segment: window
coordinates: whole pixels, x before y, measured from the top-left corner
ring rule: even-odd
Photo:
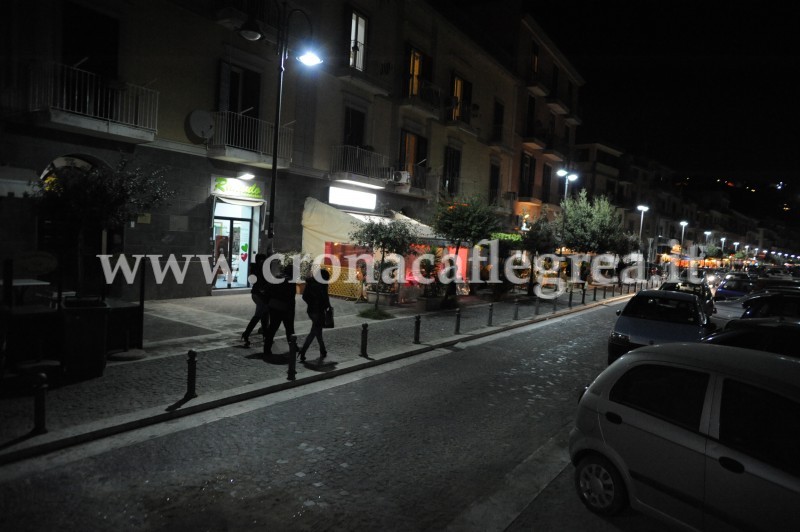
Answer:
[[[541,198],[543,202],[549,202],[549,198],[550,194],[552,177],[552,166],[547,164],[543,165],[542,191],[542,198]]]
[[[536,127],[536,102],[535,97],[529,95],[527,100],[528,104],[527,107],[525,127],[526,127],[526,137],[532,137],[537,134]]]
[[[424,177],[424,167],[423,165],[427,158],[427,139],[406,130],[401,130],[400,158],[400,167],[404,170],[410,173],[414,182],[411,186],[415,186],[425,185],[421,181]]]
[[[469,124],[470,120],[472,84],[455,74],[452,83],[452,107],[451,120],[456,121],[460,121]]]
[[[522,153],[519,180],[519,197],[533,197],[533,179],[535,166],[535,162],[534,158],[527,154]]]
[[[491,164],[490,167],[488,202],[491,205],[496,205],[499,197],[500,179],[500,166],[497,164]]]
[[[459,191],[460,170],[461,156],[461,151],[450,146],[446,146],[444,160],[442,188],[448,192],[451,196],[455,196]]]
[[[537,73],[539,70],[539,62],[540,48],[537,42],[531,42],[531,55],[530,59],[531,63],[530,62],[531,69],[533,73]]]
[[[259,111],[261,84],[261,77],[258,72],[222,61],[221,68],[219,99],[219,110],[228,112],[237,113],[259,119]]]
[[[500,102],[495,100],[494,105],[493,122],[491,136],[490,140],[496,142],[501,142],[503,139],[504,117],[504,106]]]
[[[610,400],[694,431],[698,431],[709,378],[707,373],[680,368],[653,364],[647,364],[634,367],[623,375],[613,386],[609,395]]]
[[[722,444],[745,453],[757,459],[780,468],[796,476],[800,476],[800,455],[797,451],[797,434],[800,434],[800,404],[767,390],[729,379],[724,382],[720,415],[720,430],[719,439]]]
[[[364,145],[365,131],[365,113],[350,107],[345,107],[344,132],[344,144],[350,146],[362,147]]]
[[[367,20],[357,12],[352,13],[350,40],[350,67],[363,72],[365,64]]]
[[[432,78],[432,62],[429,56],[417,49],[412,47],[408,47],[407,52],[407,68],[406,73],[407,81],[403,87],[404,97],[420,96],[425,97],[425,85],[431,82]]]

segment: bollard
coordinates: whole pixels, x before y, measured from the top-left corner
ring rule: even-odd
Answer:
[[[493,318],[493,303],[490,303],[489,308],[488,320],[487,321],[487,326],[492,326]]]
[[[581,304],[584,305],[585,305],[585,301],[586,291],[585,286],[582,290],[581,299]]]
[[[368,323],[362,324],[361,339],[361,349],[360,356],[366,358],[367,356],[368,329]]]
[[[46,394],[48,387],[46,374],[40,373],[34,376],[34,427],[31,433],[35,435],[42,434],[48,432],[46,426],[46,410],[45,406],[46,398]]]
[[[574,288],[569,290],[568,303],[568,307],[571,308],[572,308],[572,304]]]
[[[456,310],[456,314],[455,329],[454,334],[458,335],[460,332],[461,311],[461,309],[460,308]]]
[[[515,299],[514,308],[514,314],[513,318],[514,320],[518,320],[519,318],[519,300],[517,299]]]
[[[555,313],[557,309],[557,302],[558,298],[557,296],[553,298],[553,313]]]
[[[421,320],[421,316],[416,314],[415,318],[414,327],[414,336],[413,343],[416,344],[420,344],[420,334]]]
[[[539,314],[540,299],[537,295],[537,298],[535,302],[535,310],[534,314],[537,315]]]
[[[606,299],[607,295],[607,286],[604,286],[603,289],[603,299]]]
[[[193,350],[189,350],[187,357],[188,374],[187,381],[187,390],[184,398],[188,399],[197,397],[196,390],[196,379],[197,353]]]
[[[593,301],[597,301],[597,286],[595,286],[593,290]]]
[[[292,381],[296,380],[296,372],[297,344],[297,335],[291,335],[288,342],[289,344],[288,367],[287,380]]]
[[[615,297],[615,292],[616,286],[612,285],[612,290],[611,297]]]

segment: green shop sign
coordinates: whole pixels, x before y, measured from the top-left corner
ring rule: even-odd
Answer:
[[[262,200],[263,198],[262,187],[257,183],[246,182],[236,178],[212,177],[211,191],[212,193],[226,196]]]

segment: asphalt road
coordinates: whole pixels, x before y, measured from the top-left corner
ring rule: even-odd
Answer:
[[[609,522],[584,510],[571,488],[572,468],[567,462],[566,438],[574,416],[577,391],[605,367],[605,341],[619,305],[590,310],[352,374],[249,401],[68,450],[44,458],[6,466],[0,472],[0,530],[36,530],[382,530],[539,530],[668,530],[659,523],[631,511]]]

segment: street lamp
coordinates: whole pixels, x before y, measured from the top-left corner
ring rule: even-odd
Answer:
[[[277,15],[277,25],[276,52],[279,58],[278,65],[275,114],[272,149],[272,160],[267,237],[269,241],[269,255],[274,251],[274,229],[278,159],[278,147],[281,113],[285,61],[288,57],[289,32],[292,15],[299,14],[307,20],[310,36],[313,30],[309,15],[301,9],[297,8],[289,9],[287,2],[276,3]],[[239,34],[245,39],[252,42],[263,39],[265,35],[256,21],[251,18],[239,29]],[[297,59],[307,66],[319,65],[322,61],[316,54],[309,50],[305,50]]]
[[[641,213],[640,221],[639,238],[640,249],[641,251],[642,239],[643,222],[644,214],[649,210],[649,206],[639,205],[638,204],[637,209],[642,212]]]
[[[722,237],[720,238],[721,242],[721,248],[724,255],[725,248],[725,245],[726,237]]]
[[[709,238],[712,233],[711,231],[705,231],[704,234],[706,238],[705,242],[708,244]]]
[[[685,229],[689,222],[685,221],[681,221],[680,224],[682,228],[681,233],[681,244],[680,242],[681,250],[682,255],[684,252],[684,237]]]
[[[565,191],[564,198],[567,199],[568,190],[568,186],[570,182],[575,181],[578,177],[578,175],[572,172],[568,172],[568,171],[562,168],[557,171],[556,173],[558,177],[565,177]]]
[[[738,247],[740,243],[741,242],[735,241],[737,242],[733,242],[733,244],[735,247],[734,253],[735,255],[738,251]]]

